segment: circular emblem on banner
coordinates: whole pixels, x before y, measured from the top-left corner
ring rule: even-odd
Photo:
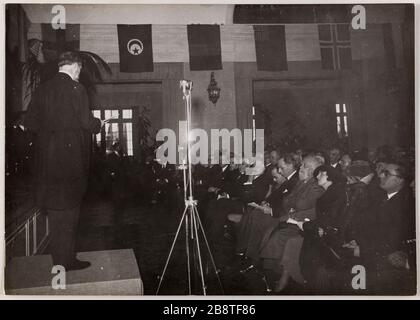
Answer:
[[[127,49],[130,54],[135,55],[140,55],[143,51],[143,44],[140,40],[136,39],[131,39],[127,44]]]

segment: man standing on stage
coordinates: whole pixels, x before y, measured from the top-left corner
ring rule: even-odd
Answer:
[[[65,52],[60,55],[58,63],[59,71],[55,77],[41,85],[35,93],[28,109],[25,125],[28,129],[36,133],[37,147],[35,158],[35,184],[36,202],[39,207],[46,210],[48,214],[50,230],[50,251],[52,255],[54,265],[62,265],[68,270],[77,270],[89,267],[90,262],[76,260],[75,241],[81,203],[86,190],[89,166],[91,133],[99,133],[104,122],[94,117],[89,109],[88,97],[84,88],[78,81],[79,76],[82,66],[81,60],[77,53]]]

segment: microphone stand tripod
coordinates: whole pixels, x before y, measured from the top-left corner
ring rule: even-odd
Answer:
[[[185,102],[187,121],[186,135],[187,147],[187,160],[183,159],[182,169],[183,171],[184,197],[185,207],[173,241],[159,283],[156,293],[158,295],[166,273],[176,243],[183,225],[185,226],[185,243],[187,259],[188,289],[188,294],[191,295],[193,290],[192,285],[192,277],[197,274],[192,275],[192,272],[198,272],[201,283],[202,294],[207,295],[207,287],[203,270],[203,263],[200,246],[199,231],[200,231],[210,258],[211,263],[216,275],[222,294],[224,294],[222,283],[219,274],[220,270],[217,268],[206,237],[197,208],[197,201],[193,198],[192,179],[191,154],[190,138],[189,140],[191,128],[191,101],[192,81],[180,80],[180,86],[183,91],[183,98]],[[191,251],[193,255],[191,258]]]

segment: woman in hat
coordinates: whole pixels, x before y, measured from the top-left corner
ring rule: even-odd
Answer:
[[[341,219],[341,215],[345,204],[345,178],[336,170],[329,166],[324,165],[317,168],[314,173],[319,185],[327,191],[317,200],[316,207],[316,219],[303,224],[304,236],[304,242],[302,247],[301,262],[301,270],[304,277],[308,282],[309,288],[313,288],[318,292],[323,289],[319,282],[320,278],[325,278],[318,275],[325,272],[327,263],[331,254],[331,242],[336,242],[335,238],[338,232]]]

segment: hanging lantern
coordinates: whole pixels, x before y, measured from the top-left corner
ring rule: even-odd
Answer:
[[[217,86],[217,83],[214,76],[214,72],[211,72],[211,78],[210,83],[207,89],[209,97],[209,100],[215,105],[218,100],[220,97],[220,93],[221,89]]]

